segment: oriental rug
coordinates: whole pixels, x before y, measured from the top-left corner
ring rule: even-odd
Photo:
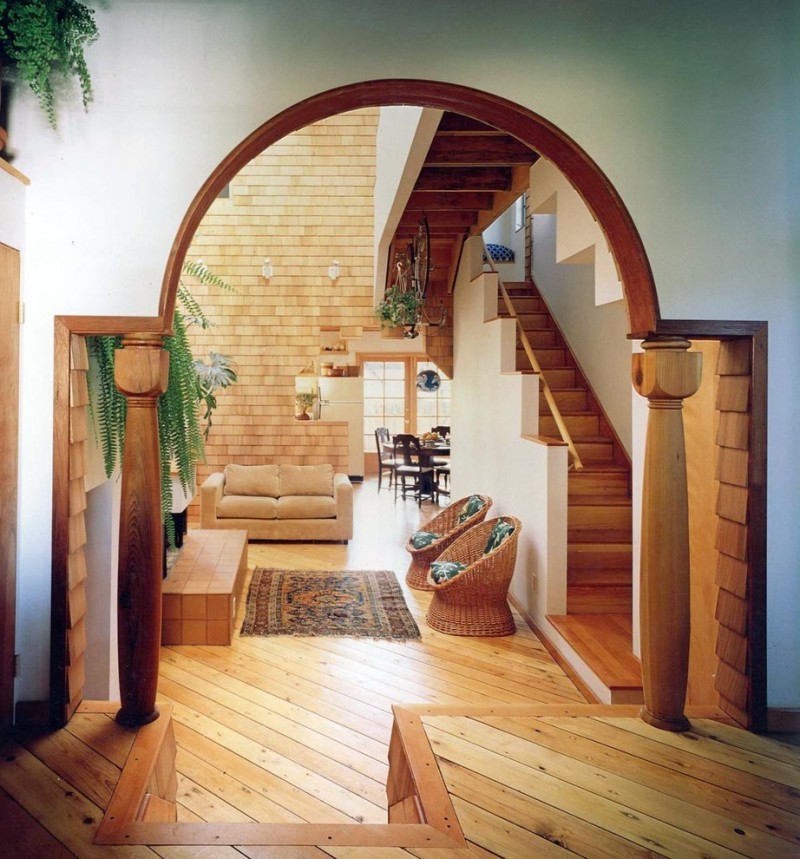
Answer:
[[[390,571],[352,571],[288,570],[256,568],[251,578],[241,636],[289,635],[361,637],[394,640],[420,639],[419,628],[408,610],[395,575]]]

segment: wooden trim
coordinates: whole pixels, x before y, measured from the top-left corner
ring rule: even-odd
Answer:
[[[14,167],[7,161],[4,159],[0,158],[0,169],[7,173],[25,185],[30,185],[30,179]]]
[[[404,749],[413,749],[413,756],[407,758],[409,773],[422,796],[425,823],[350,824],[202,823],[153,822],[146,819],[154,806],[151,797],[157,784],[157,772],[165,753],[175,755],[172,740],[172,704],[162,706],[160,719],[139,728],[121,775],[94,840],[97,845],[201,845],[232,846],[236,845],[392,847],[423,848],[464,848],[466,842],[419,717],[400,708],[395,708],[398,741]],[[81,712],[111,713],[116,708],[109,701],[81,704]],[[158,796],[156,814],[168,816],[174,796]]]
[[[565,133],[543,117],[504,98],[474,89],[444,82],[404,79],[387,79],[356,83],[317,94],[283,111],[266,122],[237,145],[218,165],[197,193],[186,212],[170,251],[163,281],[159,306],[161,319],[172,319],[181,267],[193,237],[203,217],[224,186],[250,161],[270,145],[300,128],[342,112],[360,108],[399,104],[409,104],[459,113],[509,133],[554,163],[574,186],[597,219],[616,261],[627,306],[631,336],[644,337],[656,330],[660,316],[657,295],[650,265],[641,238],[627,209],[612,184],[586,152]]]
[[[751,358],[751,392],[750,451],[748,487],[748,557],[749,561],[748,626],[748,662],[751,682],[750,715],[752,731],[764,731],[768,721],[767,696],[767,423],[768,325],[763,322],[753,334]]]
[[[768,708],[766,712],[766,730],[771,733],[796,733],[800,734],[800,709],[778,708]]]
[[[0,242],[0,356],[7,376],[4,388],[3,412],[0,416],[0,437],[3,447],[3,459],[0,465],[0,507],[3,511],[3,518],[0,524],[0,644],[0,735],[9,730],[13,724],[15,671],[18,520],[19,446],[19,370],[20,326],[18,313],[20,294],[20,251]]]
[[[681,320],[659,320],[657,334],[682,336],[692,340],[711,339],[725,340],[744,339],[750,340],[750,382],[748,387],[750,423],[748,440],[749,450],[744,452],[741,484],[747,491],[747,515],[746,580],[744,584],[745,615],[748,632],[747,651],[748,676],[751,686],[746,715],[749,729],[757,732],[766,730],[768,721],[767,698],[767,414],[768,326],[766,321]],[[721,556],[722,564],[717,571],[718,584],[728,589],[726,583],[730,581],[732,559]],[[727,448],[726,453],[739,453]]]
[[[520,615],[526,624],[541,642],[550,655],[588,702],[593,703],[600,703],[597,697],[574,668],[563,656],[550,639],[538,628],[533,619],[527,612],[522,605],[513,595],[509,594],[508,599],[511,604]],[[563,446],[564,442],[559,442]]]
[[[54,338],[53,465],[51,597],[50,688],[51,725],[60,727],[65,723],[66,689],[66,653],[68,581],[69,537],[69,469],[70,357],[71,332],[63,317],[56,317]]]

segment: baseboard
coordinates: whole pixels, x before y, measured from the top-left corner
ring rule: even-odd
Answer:
[[[767,731],[770,733],[796,733],[800,734],[800,709],[780,708],[767,708]]]
[[[47,701],[17,701],[15,709],[15,726],[22,727],[45,727],[51,725],[51,714],[50,703]]]
[[[528,627],[541,642],[550,655],[589,703],[595,704],[602,703],[595,694],[549,639],[537,626],[533,619],[513,595],[509,593],[508,600],[523,619]]]

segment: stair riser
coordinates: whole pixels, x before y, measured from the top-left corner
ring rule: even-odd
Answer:
[[[627,569],[595,570],[568,570],[568,587],[616,587],[631,588],[631,568]]]
[[[632,594],[630,588],[618,588],[614,587],[602,588],[568,588],[567,599],[567,610],[569,614],[590,614],[630,613],[632,609]]]
[[[574,440],[578,440],[583,437],[592,437],[601,435],[599,416],[595,415],[577,415],[563,414],[562,417],[567,428]],[[558,436],[559,432],[555,419],[548,415],[542,415],[539,421],[539,431],[541,435]]]
[[[551,389],[566,388],[573,388],[577,387],[576,383],[577,373],[576,369],[548,369],[545,374],[547,383]],[[517,369],[524,369],[519,367]]]
[[[536,359],[540,367],[545,370],[550,369],[558,369],[572,366],[573,362],[571,357],[566,349],[558,347],[540,348],[534,348],[533,351]],[[521,362],[527,362],[527,354],[522,346],[518,346],[517,351],[517,365],[519,366]]]
[[[562,414],[566,414],[578,412],[583,412],[587,410],[587,394],[585,390],[578,389],[569,391],[550,390],[553,395],[557,405]],[[547,404],[544,394],[540,394],[540,413],[546,414],[548,410]]]
[[[613,441],[609,440],[608,442],[576,442],[576,448],[581,459],[584,464],[608,464],[614,462],[614,446]]]
[[[632,515],[630,506],[570,505],[568,512],[568,529],[591,528],[597,529],[604,528],[626,529],[631,531]]]
[[[622,548],[617,544],[591,544],[591,549],[584,548],[587,544],[568,545],[568,570],[619,570],[624,568],[631,569],[632,563],[632,553],[630,543],[626,548]]]
[[[601,473],[579,472],[570,472],[568,483],[568,493],[570,498],[584,496],[601,497],[606,496],[621,497],[627,497],[629,493],[629,484],[627,475],[623,473],[605,474]]]

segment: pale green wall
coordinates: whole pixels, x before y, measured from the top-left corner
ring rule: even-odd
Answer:
[[[28,311],[24,333],[19,554],[19,644],[25,655],[17,696],[30,699],[46,695],[50,550],[52,345],[54,313],[154,313],[167,254],[183,213],[204,179],[238,141],[275,113],[329,87],[382,77],[415,77],[455,82],[499,94],[542,114],[576,139],[601,166],[624,198],[651,258],[664,317],[768,320],[770,325],[769,616],[769,704],[800,707],[800,529],[800,460],[795,449],[796,400],[784,383],[800,363],[798,275],[798,183],[800,56],[797,47],[800,4],[793,2],[559,2],[531,0],[486,3],[472,0],[408,0],[402,3],[291,0],[151,3],[117,0],[97,15],[102,37],[88,55],[97,95],[89,113],[62,111],[59,134],[53,134],[27,98],[18,99],[10,129],[18,156],[14,165],[30,176],[24,292]]]

